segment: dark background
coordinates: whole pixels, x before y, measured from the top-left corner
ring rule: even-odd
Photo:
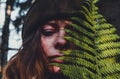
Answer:
[[[97,4],[99,8],[100,13],[106,18],[109,23],[113,24],[113,27],[114,25],[117,29],[117,32],[120,36],[120,0],[99,0],[98,4]]]

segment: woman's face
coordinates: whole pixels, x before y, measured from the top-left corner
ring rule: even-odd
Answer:
[[[43,26],[42,31],[41,41],[41,45],[45,53],[45,54],[49,60],[48,64],[49,63],[51,62],[62,63],[63,61],[56,58],[64,55],[63,54],[62,55],[61,50],[67,50],[69,48],[68,43],[66,39],[64,39],[64,37],[66,34],[65,30],[64,29],[69,26],[67,25],[71,23],[72,22],[65,20],[53,20],[51,21],[50,21],[46,24]],[[56,66],[50,66],[49,69],[51,71],[57,73],[60,71],[60,68]]]

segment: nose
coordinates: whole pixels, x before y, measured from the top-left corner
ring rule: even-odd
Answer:
[[[64,38],[66,34],[65,30],[64,29],[60,29],[59,31],[58,38],[57,42],[61,44],[62,45],[64,45],[66,43],[66,39]]]
[[[65,30],[64,29],[60,29],[57,40],[55,47],[58,49],[63,50],[67,49],[66,48],[67,40],[64,38],[66,34]]]

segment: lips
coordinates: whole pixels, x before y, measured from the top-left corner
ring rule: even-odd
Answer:
[[[49,66],[49,70],[53,72],[58,73],[60,72],[60,67],[59,66],[51,65]],[[48,62],[51,63],[63,63],[63,60],[58,59],[58,57],[52,59]]]
[[[48,58],[51,63],[55,62],[56,63],[62,63],[63,61],[64,60],[60,60],[59,57],[63,56],[63,54],[58,54],[60,55],[55,55],[51,56]]]
[[[52,59],[51,62],[60,63],[64,62],[62,61],[64,60],[60,60],[56,58],[54,59]]]
[[[58,54],[60,55],[54,55],[49,57],[49,63],[63,63],[63,60],[61,60],[58,58],[64,55],[62,54]],[[58,73],[60,72],[60,67],[53,65],[51,65],[48,67],[51,72]]]

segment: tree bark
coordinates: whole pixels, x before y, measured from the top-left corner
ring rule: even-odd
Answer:
[[[7,0],[6,3],[5,16],[5,20],[2,30],[2,39],[1,46],[2,50],[0,51],[1,53],[1,62],[0,60],[1,67],[1,71],[2,71],[4,66],[7,62],[7,56],[8,50],[5,49],[8,49],[9,35],[9,29],[10,19],[12,8],[14,4],[14,0]]]

